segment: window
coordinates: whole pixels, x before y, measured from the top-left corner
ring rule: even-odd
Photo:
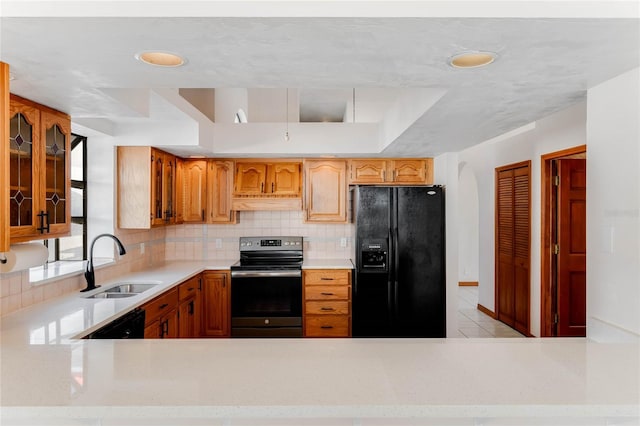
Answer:
[[[86,150],[87,137],[72,133],[71,150],[71,235],[67,237],[44,240],[44,244],[49,248],[49,263],[59,261],[81,261],[87,259],[87,210],[86,206],[87,194],[87,169]]]

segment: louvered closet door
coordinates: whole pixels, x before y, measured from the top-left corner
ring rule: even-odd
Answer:
[[[498,319],[525,334],[529,334],[530,299],[530,162],[496,168],[496,314]]]

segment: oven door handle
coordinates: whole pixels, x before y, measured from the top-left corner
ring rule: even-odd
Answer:
[[[301,277],[302,275],[301,270],[285,271],[258,270],[257,270],[253,271],[231,271],[231,278],[245,278],[268,277]]]

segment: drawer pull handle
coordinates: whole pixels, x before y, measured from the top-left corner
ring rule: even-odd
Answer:
[[[190,287],[189,289],[188,287],[188,291],[194,291],[195,288],[194,287]]]
[[[167,303],[165,303],[161,305],[160,304],[159,309],[163,309],[167,307],[169,304]]]
[[[334,308],[330,307],[322,307],[321,310],[324,311],[334,311]]]
[[[334,279],[335,278],[327,277],[321,277],[321,280],[326,281],[333,281]]]
[[[324,329],[331,329],[334,327],[330,325],[322,325],[321,328]]]
[[[326,296],[331,296],[335,294],[331,292],[330,292],[322,292],[321,295]]]

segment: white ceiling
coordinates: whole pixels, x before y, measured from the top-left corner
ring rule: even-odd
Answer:
[[[0,1],[0,60],[9,63],[15,78],[11,83],[11,92],[70,113],[73,119],[102,119],[112,123],[145,117],[144,108],[137,109],[118,100],[150,88],[298,88],[306,113],[318,115],[323,106],[336,113],[350,107],[324,96],[322,91],[348,97],[354,87],[381,95],[375,100],[386,108],[398,91],[414,88],[442,90],[445,94],[393,141],[386,141],[382,152],[372,148],[370,155],[407,156],[432,156],[474,145],[536,120],[584,99],[588,88],[640,65],[640,22],[637,2],[563,2],[554,9],[552,2],[520,2],[521,9],[500,1],[344,2],[270,2],[167,1],[160,10],[150,1],[19,2]],[[188,58],[188,65],[174,69],[157,69],[134,60],[134,53],[153,49],[177,52]],[[498,59],[487,68],[462,70],[448,66],[447,59],[458,52],[479,49],[498,53]]]

